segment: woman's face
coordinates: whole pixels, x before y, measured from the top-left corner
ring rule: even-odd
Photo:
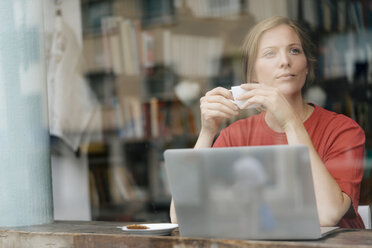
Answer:
[[[283,24],[264,32],[259,42],[258,48],[258,52],[253,72],[253,81],[276,87],[285,95],[292,96],[290,95],[301,94],[301,90],[304,85],[308,71],[307,62],[305,55],[303,51],[301,42],[297,34],[290,26]]]

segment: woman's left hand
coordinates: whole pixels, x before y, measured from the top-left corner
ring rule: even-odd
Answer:
[[[286,130],[289,124],[299,119],[293,108],[278,88],[273,87],[260,83],[247,83],[240,86],[247,91],[239,96],[236,100],[246,100],[241,109],[243,109],[253,104],[258,104],[262,106],[264,110],[270,112],[276,119],[281,127]]]

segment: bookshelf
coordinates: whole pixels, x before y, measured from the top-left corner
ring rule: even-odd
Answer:
[[[301,0],[297,2],[298,12],[297,18],[310,28],[312,32],[318,48],[318,57],[317,80],[316,85],[322,87],[327,96],[325,108],[348,116],[353,119],[362,127],[366,134],[365,167],[363,179],[361,186],[360,204],[370,205],[372,201],[372,176],[371,172],[372,164],[372,71],[372,58],[371,42],[372,38],[372,10],[370,1],[360,0],[322,1],[324,0],[310,1],[305,1]]]
[[[317,47],[318,64],[316,86],[320,86],[327,95],[326,108],[350,116],[364,128],[367,137],[366,150],[366,172],[363,180],[361,202],[368,205],[371,201],[372,176],[369,171],[372,166],[372,139],[371,104],[372,76],[371,72],[372,52],[370,43],[372,32],[372,11],[365,0],[344,1],[330,1],[326,0],[308,1],[299,0],[223,1],[129,0],[85,0],[81,2],[83,14],[84,51],[86,62],[86,76],[102,107],[102,120],[103,140],[91,144],[89,149],[91,194],[93,220],[167,221],[170,197],[166,182],[162,155],[165,149],[193,147],[200,126],[199,97],[215,86],[230,87],[241,83],[240,48],[247,30],[256,22],[273,15],[284,15],[298,20],[310,29]],[[186,102],[176,95],[176,88],[183,82],[197,83],[199,91],[192,95],[192,100]],[[253,113],[247,112],[237,118],[243,118]]]
[[[202,17],[195,17],[187,6],[187,2],[169,0],[159,1],[142,0],[102,1],[82,1],[84,36],[84,47],[86,76],[93,91],[101,104],[103,140],[91,144],[89,151],[90,181],[93,220],[168,221],[170,195],[164,170],[163,153],[165,149],[191,147],[195,144],[200,123],[198,102],[201,95],[217,80],[221,79],[223,84],[230,85],[238,78],[239,64],[224,63],[231,60],[239,61],[239,47],[245,35],[238,31],[246,26],[241,20],[251,23],[249,15],[240,15],[240,1],[235,1],[235,8],[230,8],[226,3],[219,6],[209,1],[203,8]],[[182,97],[177,97],[176,88],[182,82],[186,85],[199,85],[191,92],[186,92],[188,87],[180,87]],[[226,77],[226,70],[220,71],[220,57],[226,57],[223,63],[228,67],[230,77]],[[228,34],[231,28],[238,30],[233,36]],[[213,4],[213,11],[207,11]],[[231,15],[240,17],[230,19]]]

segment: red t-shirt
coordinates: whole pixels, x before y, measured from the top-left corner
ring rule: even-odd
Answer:
[[[337,182],[343,192],[344,192],[351,198],[353,209],[347,212],[338,224],[338,226],[348,228],[364,228],[363,222],[357,211],[359,202],[360,186],[363,174],[363,165],[365,137],[364,132],[356,122],[346,116],[326,110],[318,106],[314,105],[315,109],[311,115],[304,123],[306,129],[318,154],[330,173]],[[266,145],[287,144],[287,139],[285,133],[278,133],[271,129],[266,123],[264,118],[265,112],[242,120],[237,121],[221,131],[219,136],[212,147],[252,146]]]

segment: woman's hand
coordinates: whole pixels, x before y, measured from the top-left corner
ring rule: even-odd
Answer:
[[[263,109],[270,113],[274,117],[281,128],[285,131],[290,123],[294,121],[301,121],[301,117],[298,117],[290,103],[287,100],[285,96],[281,93],[279,89],[274,87],[268,86],[264,84],[258,83],[250,83],[248,84],[242,84],[241,87],[247,91],[239,96],[236,100],[246,100],[246,102],[242,105],[242,109],[246,108],[250,105],[255,104],[261,105]]]
[[[207,132],[215,135],[217,132],[220,125],[224,119],[233,117],[238,114],[238,108],[235,103],[232,102],[233,98],[230,91],[222,87],[218,87],[207,92],[205,96],[200,99],[201,119],[202,125],[201,127],[203,132]]]
[[[210,147],[217,132],[220,125],[224,119],[233,117],[238,114],[238,108],[235,103],[232,102],[233,99],[232,94],[229,90],[221,87],[218,87],[206,93],[206,95],[200,99],[201,119],[201,130],[197,141],[194,148],[203,148]]]

